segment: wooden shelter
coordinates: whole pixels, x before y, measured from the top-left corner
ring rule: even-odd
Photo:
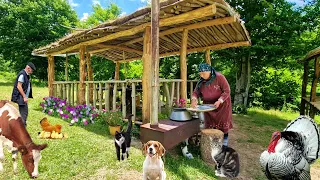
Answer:
[[[150,7],[139,10],[127,16],[103,23],[93,28],[70,34],[46,46],[34,50],[33,55],[48,56],[48,79],[49,93],[51,96],[56,94],[60,91],[63,97],[67,97],[69,103],[74,104],[74,92],[78,93],[77,100],[77,104],[91,103],[91,91],[97,88],[102,98],[102,84],[105,84],[105,108],[109,110],[109,92],[113,91],[113,110],[116,106],[116,100],[117,88],[119,84],[121,85],[122,97],[122,106],[123,116],[125,116],[126,108],[126,85],[132,83],[132,90],[131,92],[132,102],[135,102],[136,83],[142,82],[139,80],[127,80],[123,81],[119,80],[119,71],[120,63],[141,59],[143,63],[142,92],[142,119],[144,124],[150,121],[152,126],[157,127],[158,123],[158,111],[157,98],[160,102],[159,89],[159,84],[163,83],[163,90],[166,94],[166,104],[171,107],[175,95],[176,99],[181,98],[187,99],[187,54],[194,52],[206,52],[206,62],[211,64],[210,57],[210,51],[233,47],[248,46],[251,44],[249,35],[239,15],[224,0],[169,0],[158,4],[158,0],[152,0],[152,12]],[[80,60],[80,77],[79,82],[56,82],[54,79],[54,56],[68,55],[69,54],[79,54]],[[115,81],[93,81],[93,76],[90,60],[91,55],[101,56],[116,63],[115,76]],[[159,57],[173,56],[171,55],[180,55],[180,79],[176,80],[167,80],[159,79]],[[188,122],[185,127],[177,128],[172,128],[176,135],[180,133],[181,129],[188,127]],[[99,109],[102,110],[102,99],[99,99]],[[193,89],[193,82],[190,82],[190,95]],[[93,105],[96,106],[95,94],[93,96]],[[85,72],[89,72],[89,77],[87,82]],[[135,116],[135,108],[132,104],[132,111]],[[182,134],[180,139],[187,137]],[[167,82],[171,82],[170,89]],[[97,92],[94,90],[93,94]]]
[[[302,115],[308,115],[313,118],[314,118],[316,112],[320,110],[320,98],[318,94],[317,93],[317,86],[320,74],[320,69],[319,71],[320,66],[319,61],[320,51],[320,47],[317,48],[307,53],[306,55],[300,62],[304,64],[304,70],[302,86],[301,102],[300,113]],[[308,82],[310,82],[308,78],[308,77],[312,77],[311,84],[311,86],[308,86]],[[310,87],[310,91],[306,88]]]

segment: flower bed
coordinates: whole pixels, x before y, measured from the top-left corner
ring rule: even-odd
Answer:
[[[43,109],[43,112],[49,114],[49,115],[58,116],[65,120],[70,122],[70,125],[76,124],[79,125],[87,125],[90,123],[94,123],[97,116],[98,118],[99,114],[98,109],[92,106],[88,105],[78,105],[74,107],[67,104],[65,100],[55,97],[50,96],[52,97],[47,97],[43,98],[44,102],[40,103],[40,105]]]

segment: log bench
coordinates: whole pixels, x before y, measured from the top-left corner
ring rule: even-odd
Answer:
[[[143,144],[151,140],[159,141],[165,148],[166,149],[170,149],[177,145],[181,142],[190,137],[200,132],[200,123],[199,119],[193,119],[189,121],[179,122],[181,121],[174,121],[166,119],[167,120],[159,120],[159,122],[158,127],[152,127],[151,128],[150,123],[144,124],[140,126],[140,138]]]

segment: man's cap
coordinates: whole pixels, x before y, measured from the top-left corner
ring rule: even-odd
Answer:
[[[36,69],[35,65],[31,62],[30,62],[27,64],[34,72]]]

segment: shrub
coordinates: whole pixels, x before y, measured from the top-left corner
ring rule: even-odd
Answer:
[[[100,118],[102,118],[106,123],[107,124],[110,126],[114,126],[121,125],[123,124],[122,113],[119,109],[108,111],[107,111],[104,109],[102,113],[99,114]]]

